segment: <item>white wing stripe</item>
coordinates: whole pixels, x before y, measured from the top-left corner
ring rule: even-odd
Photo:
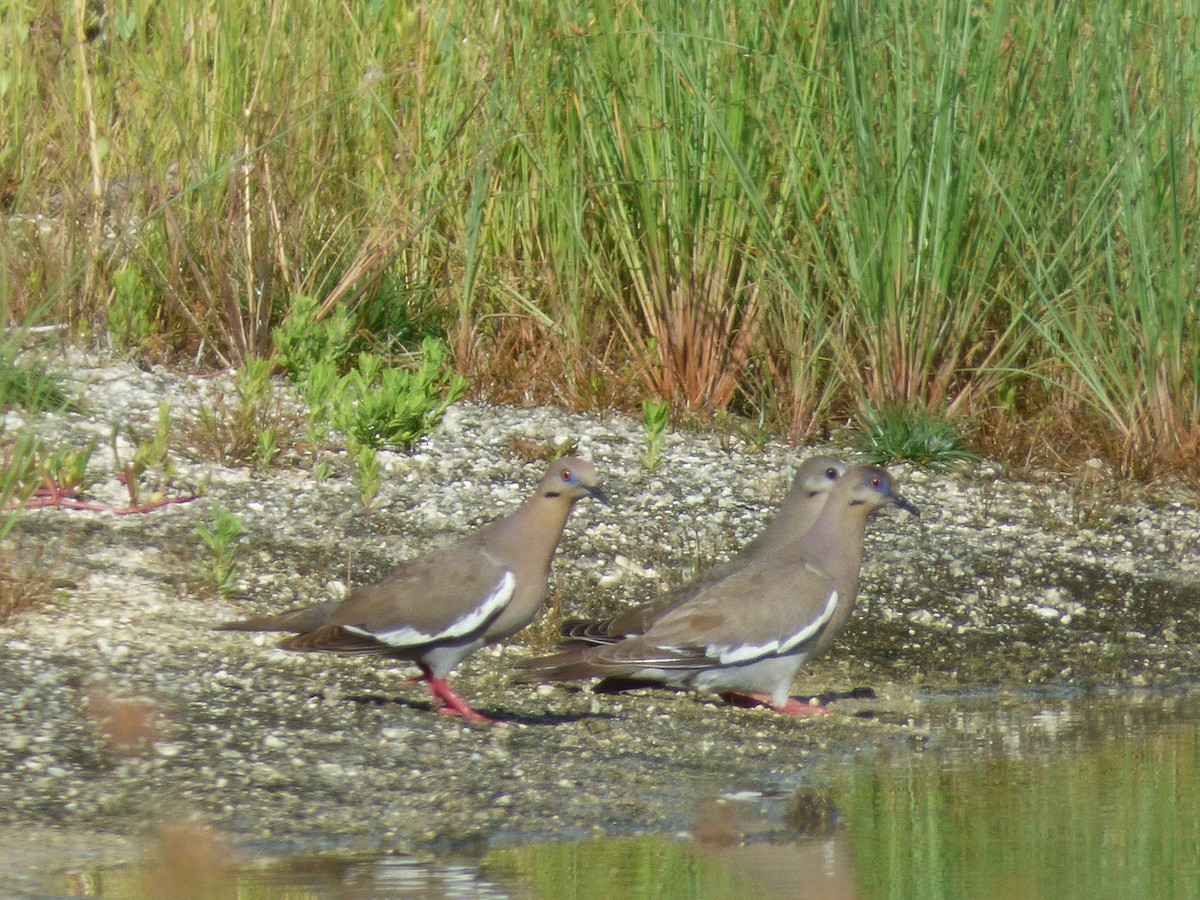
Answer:
[[[387,631],[373,632],[351,626],[344,626],[347,631],[370,636],[391,646],[403,647],[457,638],[470,634],[507,605],[515,592],[515,575],[507,569],[496,586],[479,605],[441,631],[432,635],[423,633],[407,624]]]
[[[739,644],[735,645],[709,646],[708,651],[709,656],[716,656],[721,664],[731,664],[753,660],[773,654],[781,654],[786,653],[815,635],[831,618],[837,606],[838,600],[838,592],[834,589],[830,593],[824,608],[819,616],[808,623],[795,634],[783,640],[773,639],[758,645]]]
[[[790,638],[784,641],[780,648],[780,652],[786,652],[815,635],[832,617],[836,609],[839,597],[836,590],[831,590],[825,608],[820,616]]]
[[[779,647],[779,640],[772,640],[760,645],[748,645],[744,644],[731,646],[711,647],[709,651],[710,655],[715,652],[719,661],[723,664],[730,664],[758,658],[771,654],[777,651]]]

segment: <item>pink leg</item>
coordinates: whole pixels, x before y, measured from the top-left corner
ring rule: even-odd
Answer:
[[[780,713],[799,716],[828,715],[830,710],[820,705],[813,705],[790,698],[783,704],[779,706],[773,705],[766,694],[727,692],[720,695],[727,703],[745,708],[750,708],[760,706],[767,706]]]
[[[437,706],[437,711],[442,714],[460,717],[467,721],[483,724],[494,725],[498,723],[472,709],[450,686],[447,680],[429,679],[429,685],[434,698],[442,704]]]
[[[426,665],[419,664],[430,689],[434,702],[434,707],[440,714],[459,717],[467,721],[483,724],[495,725],[499,723],[473,710],[453,689],[447,680],[434,678]]]

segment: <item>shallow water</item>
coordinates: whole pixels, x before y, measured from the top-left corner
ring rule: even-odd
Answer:
[[[1200,896],[1200,699],[1195,695],[1000,701],[978,707],[936,704],[929,712],[934,735],[939,717],[955,716],[975,740],[930,750],[915,759],[857,768],[839,785],[836,800],[855,850],[857,879],[864,897],[1028,897],[1182,898]]]
[[[1200,897],[1200,694],[1050,694],[957,694],[922,698],[910,724],[923,749],[886,758],[872,752],[857,760],[833,759],[790,773],[764,773],[763,790],[710,799],[698,805],[690,834],[610,837],[571,843],[521,843],[519,834],[478,854],[417,859],[332,849],[297,856],[278,846],[235,845],[204,829],[161,832],[146,844],[63,832],[13,832],[3,838],[0,891],[3,896],[230,896],[274,898],[341,897],[698,898],[809,897],[832,898],[1115,898]]]

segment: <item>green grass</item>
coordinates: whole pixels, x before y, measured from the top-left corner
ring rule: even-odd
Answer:
[[[32,413],[60,410],[74,405],[67,396],[62,375],[53,371],[41,360],[35,357],[21,355],[19,338],[0,338],[0,410],[20,408]]]
[[[165,4],[133,0],[101,6],[33,0],[0,11],[0,211],[0,299],[17,319],[43,303],[82,340],[107,335],[138,353],[232,365],[272,352],[272,332],[300,302],[351,323],[349,338],[391,357],[441,335],[471,382],[579,405],[650,394],[685,412],[740,412],[800,439],[867,407],[918,409],[987,428],[998,419],[1053,432],[1078,431],[1120,470],[1142,474],[1178,466],[1196,475],[1200,432],[1198,104],[1200,36],[1178,4],[1082,0],[1048,6],[1027,0],[797,4],[625,2],[592,11],[554,2],[417,6],[396,1]]]
[[[960,428],[950,421],[921,408],[895,408],[878,410],[868,405],[862,415],[862,426],[855,444],[857,450],[867,456],[874,464],[885,465],[903,460],[925,468],[945,468],[956,462],[973,460],[977,457],[965,447]]]

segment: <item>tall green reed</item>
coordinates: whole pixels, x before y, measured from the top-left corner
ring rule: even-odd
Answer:
[[[0,260],[16,314],[49,296],[80,330],[108,323],[117,271],[151,290],[159,346],[225,363],[268,350],[268,334],[299,296],[316,298],[321,318],[342,307],[384,344],[395,322],[441,321],[461,367],[486,384],[556,382],[541,393],[583,403],[632,394],[602,384],[619,381],[687,407],[765,412],[798,437],[861,408],[923,408],[940,417],[1002,415],[1106,423],[1108,445],[1126,461],[1181,454],[1196,442],[1198,355],[1195,332],[1197,35],[1177,7],[1154,3],[1134,16],[1115,0],[1040,5],[1021,0],[799,4],[622,2],[593,10],[520,0],[495,5],[374,3],[158,4],[137,0],[96,8],[35,1],[0,12],[13,63],[0,62],[0,196],[13,227],[0,231]],[[30,225],[34,212],[51,216],[52,228]]]
[[[819,124],[804,133],[813,142],[806,147],[823,190],[824,216],[802,216],[813,257],[821,261],[817,275],[827,284],[829,311],[839,323],[832,349],[839,377],[852,392],[877,407],[920,405],[949,414],[977,404],[994,387],[997,369],[1012,360],[1022,344],[1005,300],[1005,222],[981,169],[985,162],[1011,170],[1014,161],[996,133],[1011,124],[995,105],[1009,10],[1003,1],[986,17],[970,1],[920,5],[895,2],[872,8],[846,0],[832,6],[824,64],[832,87]]]
[[[1200,42],[1174,9],[1157,6],[1134,18],[1115,6],[1086,10],[1073,6],[1062,18],[1061,40],[1076,65],[1064,73],[1072,94],[1087,95],[1088,104],[1067,104],[1070,144],[1090,151],[1076,173],[1075,231],[1052,249],[1055,258],[1034,251],[1026,235],[1021,242],[1037,305],[1027,314],[1041,336],[1039,374],[1054,381],[1063,403],[1092,411],[1108,424],[1116,463],[1141,475],[1157,456],[1194,457],[1200,442],[1200,353],[1195,337],[1200,327],[1200,297],[1195,240],[1198,212],[1196,145],[1200,130],[1196,102],[1200,97]]]

